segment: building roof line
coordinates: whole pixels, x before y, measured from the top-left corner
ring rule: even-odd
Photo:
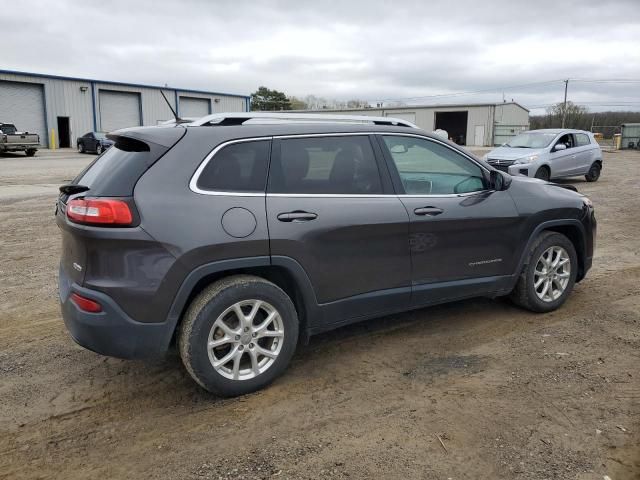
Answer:
[[[185,89],[177,87],[166,87],[155,85],[141,84],[102,80],[77,77],[55,75],[29,72],[0,69],[0,74],[20,75],[27,76],[60,80],[66,80],[86,82],[92,83],[109,85],[126,86],[138,88],[147,88],[161,90],[174,90],[179,92],[232,97],[243,98],[251,98],[247,95],[245,95],[189,89]]]
[[[385,107],[348,108],[344,109],[328,109],[306,110],[295,110],[291,112],[314,112],[318,113],[325,112],[344,112],[355,111],[378,110],[409,110],[419,108],[445,108],[468,107],[496,106],[507,105],[515,105],[528,112],[531,111],[519,103],[514,101],[508,102],[480,103],[443,104],[422,104],[401,106]]]

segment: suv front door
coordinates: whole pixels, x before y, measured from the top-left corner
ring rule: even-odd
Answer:
[[[411,253],[413,294],[411,303],[416,306],[499,290],[515,269],[515,255],[520,219],[513,202],[507,191],[495,191],[487,189],[488,172],[475,161],[444,143],[430,138],[411,135],[381,135],[379,141],[385,153],[395,186],[410,218],[409,234]]]
[[[410,299],[410,260],[407,242],[408,218],[402,203],[393,193],[389,177],[381,175],[383,164],[377,145],[372,143],[368,134],[283,137],[274,139],[267,194],[267,213],[272,261],[275,265],[282,256],[295,260],[305,271],[312,285],[323,314],[320,322],[331,323],[338,318],[357,318],[404,308]]]
[[[575,147],[575,140],[572,134],[563,134],[554,143],[550,153],[551,174],[551,178],[568,176],[572,175],[576,167],[577,157],[577,153]],[[564,144],[567,149],[555,151],[555,149],[558,144]]]

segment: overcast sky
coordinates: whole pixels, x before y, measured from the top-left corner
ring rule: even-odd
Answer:
[[[0,15],[0,68],[44,73],[247,94],[264,85],[297,96],[312,94],[329,98],[378,100],[403,99],[407,103],[461,103],[471,101],[502,101],[503,91],[438,98],[428,96],[550,81],[557,82],[504,89],[504,96],[534,108],[562,100],[564,79],[640,79],[640,0],[580,0],[480,1],[476,0],[424,1],[320,1],[164,0],[40,1],[22,0],[2,3]],[[640,110],[640,82],[595,83],[574,81],[569,83],[569,100],[589,103],[592,110],[607,109],[597,103],[619,104],[637,102],[626,109]]]

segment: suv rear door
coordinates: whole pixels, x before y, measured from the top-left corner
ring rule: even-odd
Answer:
[[[508,276],[513,273],[520,220],[513,201],[507,191],[495,191],[487,189],[486,182],[487,171],[472,159],[442,142],[423,136],[394,134],[379,136],[380,143],[385,153],[396,189],[409,215],[413,294],[412,304],[416,306],[493,291]]]
[[[582,175],[588,172],[592,163],[597,159],[595,154],[596,150],[591,142],[590,136],[586,133],[575,133],[574,137],[576,141],[576,157],[573,172],[574,175]]]
[[[274,138],[267,194],[267,214],[272,260],[282,256],[291,258],[301,265],[311,281],[319,304],[329,304],[325,312],[339,307],[341,320],[403,308],[410,298],[410,260],[407,242],[408,218],[402,203],[393,193],[392,187],[378,147],[367,134],[328,134]],[[327,315],[326,323],[332,323],[331,315]]]

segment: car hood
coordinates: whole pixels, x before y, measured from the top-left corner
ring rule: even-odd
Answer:
[[[532,155],[539,154],[545,152],[545,149],[514,148],[510,147],[503,146],[495,149],[488,153],[487,158],[491,159],[504,160],[514,160]]]

